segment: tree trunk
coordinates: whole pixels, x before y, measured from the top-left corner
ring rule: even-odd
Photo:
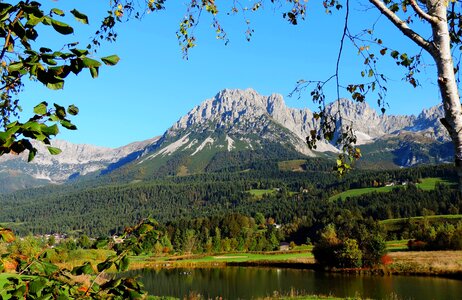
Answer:
[[[436,63],[438,75],[438,83],[444,108],[445,116],[440,120],[448,131],[453,142],[455,151],[455,166],[458,176],[459,190],[462,194],[462,110],[454,69],[454,65],[451,52],[451,44],[447,20],[447,10],[446,1],[438,0],[427,0],[427,7],[429,14],[436,17],[436,21],[431,23],[433,39],[433,46],[430,52]]]

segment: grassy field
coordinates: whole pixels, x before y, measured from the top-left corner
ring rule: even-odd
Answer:
[[[295,253],[273,254],[264,254],[242,253],[234,253],[230,254],[218,255],[206,256],[201,258],[195,259],[191,259],[181,260],[184,262],[198,263],[205,262],[237,262],[260,261],[297,261],[304,260],[309,258],[313,258],[312,252],[303,252],[301,253]]]
[[[276,193],[276,190],[274,189],[252,189],[247,191],[245,192],[247,192],[251,195],[257,198],[261,198],[266,194],[272,194]]]
[[[341,199],[345,199],[348,197],[353,197],[375,192],[381,193],[384,192],[389,192],[396,188],[402,188],[405,186],[387,186],[383,187],[375,187],[355,189],[348,190],[333,196],[328,199],[334,201]],[[435,189],[437,183],[440,183],[450,185],[455,185],[456,183],[443,178],[437,177],[433,177],[431,178],[423,178],[420,183],[417,183],[417,187],[423,190],[431,190]]]
[[[310,250],[287,252],[248,253],[244,252],[219,254],[201,255],[167,256],[161,256],[157,257],[153,256],[135,256],[130,258],[131,263],[130,268],[135,269],[146,268],[161,268],[166,267],[170,268],[175,267],[197,267],[225,265],[229,263],[250,263],[254,264],[289,263],[314,264],[314,258]]]
[[[408,240],[395,240],[391,241],[387,241],[386,243],[386,247],[389,252],[404,251],[405,251],[409,248],[407,246]]]
[[[425,190],[431,190],[435,189],[437,183],[446,184],[451,186],[455,186],[456,184],[456,182],[448,180],[443,178],[437,177],[434,177],[430,178],[423,178],[421,183],[418,183],[417,185],[420,189]]]
[[[420,221],[424,219],[427,219],[437,221],[443,220],[446,221],[454,220],[459,221],[457,220],[462,219],[462,214],[456,214],[452,215],[440,215],[422,216],[407,218],[403,218],[389,219],[380,221],[380,223],[385,225],[394,224],[405,222],[408,220],[415,221]]]
[[[288,161],[284,161],[278,162],[278,166],[279,170],[284,171],[303,171],[303,166],[306,162],[306,160],[290,160]]]
[[[429,275],[454,274],[462,274],[462,251],[401,251],[399,252],[390,252],[389,255],[393,262],[388,266],[394,274],[422,274]]]
[[[381,187],[373,188],[375,187],[370,188],[366,188],[354,189],[348,190],[333,196],[329,198],[329,200],[334,201],[341,199],[345,199],[348,197],[353,197],[375,192],[389,192],[395,188],[401,188],[398,186],[384,186],[386,187]]]
[[[390,219],[380,221],[380,224],[384,226],[387,231],[391,232],[398,231],[402,230],[402,228],[408,221],[412,223],[418,223],[424,221],[422,220],[427,220],[432,223],[447,222],[455,224],[461,220],[462,220],[462,214],[456,214],[452,215],[441,215],[421,216],[408,218],[404,218]]]

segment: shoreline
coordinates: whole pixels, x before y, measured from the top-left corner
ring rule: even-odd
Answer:
[[[392,252],[388,254],[394,259],[392,263],[374,268],[335,269],[325,269],[316,264],[313,257],[307,257],[304,259],[288,259],[284,260],[270,259],[243,259],[248,253],[232,253],[212,255],[205,255],[176,257],[172,257],[166,260],[154,260],[132,261],[130,265],[130,270],[148,269],[201,268],[249,267],[257,267],[307,269],[319,272],[325,272],[334,274],[357,275],[386,276],[400,275],[401,276],[412,276],[441,277],[462,280],[462,251],[438,251],[420,252],[404,251],[402,252]],[[240,261],[231,261],[232,258],[238,257],[244,260]],[[221,260],[209,260],[216,257]],[[428,261],[427,257],[431,257],[431,261]],[[435,261],[435,256],[440,259]],[[266,254],[270,256],[275,254]]]

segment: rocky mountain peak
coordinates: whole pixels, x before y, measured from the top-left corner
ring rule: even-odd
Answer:
[[[438,120],[444,116],[444,108],[442,102],[441,104],[425,109],[418,115],[418,119],[423,119],[434,120],[438,119]]]
[[[252,119],[257,116],[267,113],[267,107],[268,103],[275,103],[275,100],[269,100],[269,98],[276,99],[279,97],[268,97],[258,94],[255,90],[251,89],[242,90],[238,89],[224,89],[217,94],[214,98],[208,99],[192,109],[190,112],[173,125],[169,132],[173,133],[178,130],[186,129],[192,126],[202,125],[206,125],[213,122],[223,125],[225,124],[230,125],[238,123],[245,119]]]
[[[36,156],[32,162],[28,163],[27,158],[28,154],[24,152],[19,155],[8,154],[0,156],[0,172],[5,172],[12,169],[16,169],[21,171],[36,178],[43,179],[53,182],[63,182],[67,180],[72,176],[78,176],[87,174],[105,169],[109,165],[115,163],[128,156],[138,151],[142,151],[149,145],[157,141],[158,137],[142,141],[136,142],[117,148],[113,148],[103,147],[85,144],[75,144],[61,140],[52,140],[52,146],[63,150],[59,155],[51,155],[43,143],[32,141],[38,152]]]
[[[315,119],[309,109],[290,108],[286,106],[282,95],[274,94],[267,96],[261,95],[252,89],[224,89],[211,98],[204,101],[178,120],[161,138],[134,143],[115,149],[85,145],[75,145],[62,141],[54,141],[54,145],[62,149],[63,153],[57,156],[48,155],[46,148],[41,148],[34,162],[30,164],[26,163],[26,156],[19,160],[15,157],[5,155],[0,158],[0,172],[6,172],[10,170],[19,170],[36,178],[40,178],[55,182],[63,182],[69,178],[97,171],[102,172],[109,172],[135,160],[140,163],[161,157],[165,158],[186,155],[192,162],[203,152],[203,157],[225,151],[236,151],[262,149],[267,145],[277,145],[307,155],[317,155],[308,148],[305,140],[312,130],[319,130],[319,120]],[[387,115],[376,111],[366,103],[359,103],[346,99],[340,99],[326,106],[328,113],[341,115],[341,125],[352,126],[356,134],[358,144],[371,144],[406,132],[416,136],[424,137],[423,143],[447,141],[447,135],[439,120],[443,115],[443,109],[441,105],[424,110],[418,117],[412,116]],[[316,152],[337,152],[336,145],[325,141],[317,144]]]

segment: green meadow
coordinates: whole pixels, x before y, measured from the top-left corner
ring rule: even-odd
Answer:
[[[406,187],[401,185],[397,185],[393,186],[373,187],[366,188],[351,189],[335,195],[329,198],[329,200],[334,201],[341,199],[345,199],[349,197],[354,197],[366,194],[375,192],[380,193],[389,192],[396,188],[401,188]],[[422,190],[431,190],[435,189],[435,188],[438,183],[442,184],[446,184],[452,186],[456,184],[455,182],[443,178],[437,177],[433,177],[429,178],[423,178],[420,182],[415,185]]]

